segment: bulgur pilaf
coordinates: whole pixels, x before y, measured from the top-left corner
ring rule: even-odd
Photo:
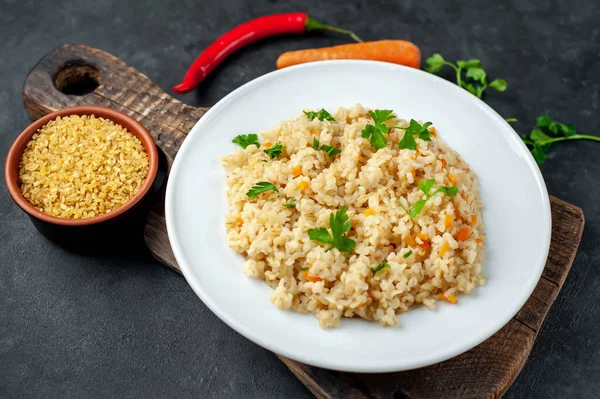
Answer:
[[[457,304],[457,294],[470,294],[477,286],[486,283],[481,264],[484,250],[484,232],[477,178],[460,156],[442,141],[432,125],[430,142],[416,137],[416,150],[397,148],[405,130],[392,128],[386,136],[387,144],[378,150],[361,133],[373,120],[364,107],[359,105],[349,109],[339,108],[330,120],[315,118],[316,113],[304,114],[259,134],[263,145],[246,143],[221,160],[227,172],[229,214],[225,217],[229,246],[247,258],[244,269],[246,275],[263,280],[274,289],[271,300],[279,308],[315,314],[322,328],[338,327],[342,317],[359,317],[389,326],[398,324],[397,314],[407,311],[412,305],[423,304],[432,310],[439,299]],[[309,230],[330,228],[330,217],[342,208],[346,210],[350,223],[344,237],[356,243],[348,253],[309,238]],[[283,147],[278,156],[272,158],[263,151],[276,143]],[[410,123],[394,116],[386,125],[406,128]],[[433,183],[431,194],[438,188],[441,192],[430,196],[422,190],[424,182]],[[420,212],[411,218],[416,202],[429,198]]]

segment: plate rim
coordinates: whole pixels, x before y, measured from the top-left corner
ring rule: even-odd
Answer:
[[[168,179],[165,197],[165,218],[170,245],[183,275],[194,292],[211,311],[231,328],[256,344],[274,353],[296,361],[317,367],[346,372],[376,373],[395,372],[415,369],[442,362],[466,352],[476,347],[503,328],[519,311],[531,296],[542,275],[549,252],[551,239],[552,223],[549,194],[542,173],[529,150],[509,123],[485,102],[447,80],[419,69],[379,61],[357,60],[330,60],[307,63],[273,71],[258,77],[233,90],[214,105],[195,123],[177,152]],[[445,352],[433,360],[423,360],[419,362],[412,362],[410,366],[386,364],[349,367],[321,359],[303,358],[281,346],[262,340],[260,336],[221,309],[203,289],[200,282],[190,277],[192,266],[187,264],[183,251],[174,233],[174,181],[182,163],[180,154],[185,154],[192,141],[190,137],[198,134],[203,125],[208,123],[218,111],[237,97],[264,81],[282,75],[291,74],[298,70],[314,68],[318,69],[325,64],[329,67],[337,65],[343,68],[345,65],[382,66],[392,69],[401,70],[406,73],[425,74],[437,83],[448,86],[459,96],[466,98],[477,106],[491,118],[496,120],[515,133],[510,139],[517,143],[532,173],[542,198],[543,211],[548,227],[544,238],[539,264],[533,265],[537,268],[536,277],[526,289],[527,295],[508,313],[509,317],[500,318],[489,328],[470,341]]]

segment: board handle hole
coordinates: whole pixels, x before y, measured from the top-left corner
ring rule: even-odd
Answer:
[[[80,96],[91,93],[100,85],[101,79],[101,71],[93,65],[88,64],[83,61],[72,61],[65,64],[55,73],[54,80],[55,87],[61,92],[68,95],[73,95]]]

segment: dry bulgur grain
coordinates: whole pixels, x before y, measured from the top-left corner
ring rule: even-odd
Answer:
[[[40,128],[27,145],[21,158],[19,173],[21,191],[26,200],[39,210],[52,216],[75,219],[89,218],[111,212],[129,200],[141,187],[148,173],[149,167],[149,159],[141,142],[124,127],[104,118],[98,118],[93,115],[59,117]]]

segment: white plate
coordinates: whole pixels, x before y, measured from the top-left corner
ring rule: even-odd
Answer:
[[[510,126],[487,105],[456,85],[425,72],[391,64],[365,61],[328,61],[301,65],[267,74],[235,90],[207,112],[194,127],[181,147],[171,171],[166,194],[166,219],[170,241],[178,263],[191,287],[208,307],[227,324],[249,339],[274,352],[314,366],[353,372],[391,372],[426,366],[455,356],[477,345],[497,331],[513,317],[529,297],[541,275],[549,248],[551,225],[549,200],[542,176],[530,153]],[[479,288],[470,296],[460,296],[458,306],[439,302],[435,311],[421,308],[399,315],[400,326],[387,327],[361,320],[342,320],[341,328],[322,330],[313,315],[278,310],[270,301],[271,289],[264,282],[246,277],[242,271],[244,259],[228,248],[223,218],[227,211],[225,196],[225,174],[219,163],[219,157],[232,152],[236,146],[230,142],[234,136],[270,128],[280,121],[297,117],[302,109],[323,107],[332,111],[337,106],[351,106],[357,103],[372,108],[393,109],[400,117],[432,121],[443,140],[460,153],[480,179],[487,247],[483,266],[488,278],[486,287]]]

